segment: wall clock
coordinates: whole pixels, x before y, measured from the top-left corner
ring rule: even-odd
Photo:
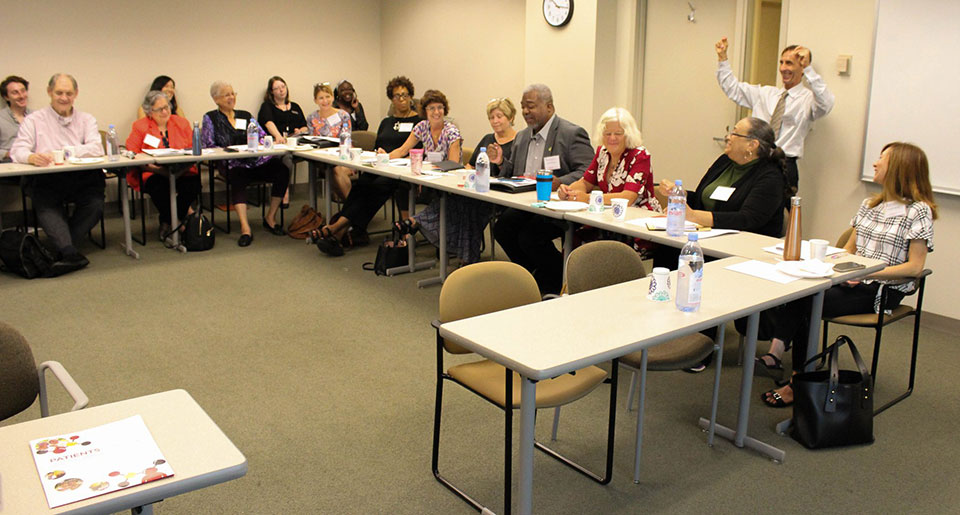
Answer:
[[[543,0],[543,14],[546,22],[553,27],[560,27],[569,23],[572,18],[574,6],[572,0]]]

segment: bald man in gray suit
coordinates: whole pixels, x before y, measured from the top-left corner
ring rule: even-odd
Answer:
[[[543,84],[532,84],[524,90],[521,102],[521,112],[528,127],[518,133],[509,155],[503,156],[499,146],[494,143],[487,149],[491,162],[500,165],[500,177],[521,176],[533,177],[541,168],[553,171],[553,191],[562,183],[569,185],[581,178],[595,155],[588,134],[584,129],[556,115],[551,90]],[[552,241],[563,235],[564,227],[555,220],[524,211],[507,209],[500,216],[494,228],[494,237],[512,261],[523,266],[534,275],[542,294],[559,293],[562,286],[563,257]]]

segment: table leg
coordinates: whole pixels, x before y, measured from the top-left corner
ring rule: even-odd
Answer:
[[[737,425],[736,431],[722,425],[713,423],[716,435],[733,441],[737,447],[747,447],[768,457],[779,463],[783,463],[786,453],[782,450],[748,436],[747,434],[752,387],[754,360],[759,318],[759,313],[753,313],[748,317],[747,330],[745,341],[740,397]],[[699,425],[702,429],[709,430],[712,421],[700,417]],[[720,362],[715,366],[723,366]]]
[[[534,446],[535,404],[535,382],[521,376],[520,438],[518,482],[518,504],[517,511],[522,515],[529,515],[532,511],[533,462]]]
[[[136,507],[130,510],[132,515],[154,515],[153,504],[148,504],[142,506]]]
[[[124,168],[117,168],[118,180],[121,181],[120,194],[120,198],[124,230],[124,249],[126,254],[136,259],[140,259],[139,254],[134,250],[132,242],[129,202],[129,195],[128,190],[124,184],[126,174],[128,170]]]
[[[325,167],[324,202],[324,213],[325,219],[328,223],[332,215],[332,184],[334,172],[332,164]]]
[[[446,192],[440,190],[439,239],[439,253],[440,265],[439,276],[432,278],[422,280],[417,283],[419,288],[435,284],[442,284],[446,278],[448,262],[447,245],[447,226],[446,205],[448,197]]]
[[[170,197],[169,197],[171,213],[171,227],[173,231],[171,236],[175,249],[185,253],[187,249],[180,242],[179,219],[177,210],[176,193],[176,174],[171,171],[168,175],[169,179],[169,187]]]
[[[715,361],[717,365],[715,374],[713,395],[712,399],[710,421],[708,432],[708,446],[713,446],[714,437],[716,429],[716,419],[718,408],[718,404],[720,380],[721,373],[725,333],[725,324],[721,324],[717,329],[717,335],[714,348],[715,352]]]
[[[572,251],[573,250],[574,228],[574,224],[570,222],[565,222],[566,228],[563,244],[563,276],[562,281],[565,283],[567,267],[567,259]]]
[[[390,268],[386,270],[386,275],[390,276],[413,272],[429,268],[436,264],[436,260],[430,260],[423,262],[417,263],[415,259],[415,243],[416,239],[414,235],[408,235],[407,239],[408,257],[408,265]],[[415,215],[416,205],[416,185],[411,185],[408,196],[409,216]]]
[[[635,484],[639,484],[641,452],[642,446],[643,422],[643,417],[645,405],[645,390],[648,356],[648,351],[645,347],[641,352],[640,380],[637,417],[635,452],[634,475],[633,480]]]
[[[822,310],[825,291],[821,291],[812,297],[810,316],[810,323],[808,333],[808,344],[806,358],[808,360],[814,356],[818,352],[820,341],[820,333],[819,329],[821,324]],[[776,431],[780,434],[786,434],[790,429],[792,425],[792,418],[788,418],[777,424]],[[810,363],[804,371],[813,371],[816,365],[815,363]]]
[[[317,164],[311,160],[308,164],[308,177],[309,199],[309,203],[312,209],[317,210]]]

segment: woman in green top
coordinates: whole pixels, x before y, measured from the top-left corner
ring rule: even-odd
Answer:
[[[686,216],[687,220],[704,226],[753,232],[775,237],[781,236],[783,219],[786,180],[784,169],[785,157],[783,151],[775,146],[774,133],[768,123],[757,118],[744,118],[727,134],[724,152],[710,167],[694,192],[688,192]],[[657,190],[657,195],[662,205],[666,205],[666,197],[674,184],[674,180],[662,180]]]

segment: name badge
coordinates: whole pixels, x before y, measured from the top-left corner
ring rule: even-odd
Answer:
[[[404,133],[408,133],[412,131],[414,124],[411,122],[406,122],[404,123],[400,123],[397,129],[397,132]]]
[[[884,216],[887,218],[892,218],[900,216],[906,216],[906,205],[900,202],[896,201],[890,201],[884,204]]]
[[[235,129],[242,130],[246,130],[247,126],[247,119],[235,119],[235,123],[234,125]]]
[[[561,165],[559,156],[553,155],[555,156],[548,156],[544,157],[543,162],[543,168],[552,171],[560,169]]]
[[[337,112],[326,119],[329,126],[336,126],[340,123],[341,119],[340,115]]]
[[[159,148],[160,144],[161,144],[161,140],[155,136],[151,134],[146,134],[143,140],[143,144],[150,147],[155,148]]]
[[[728,200],[735,190],[735,188],[730,187],[718,186],[710,196],[709,198],[713,200],[721,201],[725,202]]]
[[[441,152],[426,152],[426,161],[429,162],[434,162],[434,163],[438,162],[443,161],[443,156]]]

